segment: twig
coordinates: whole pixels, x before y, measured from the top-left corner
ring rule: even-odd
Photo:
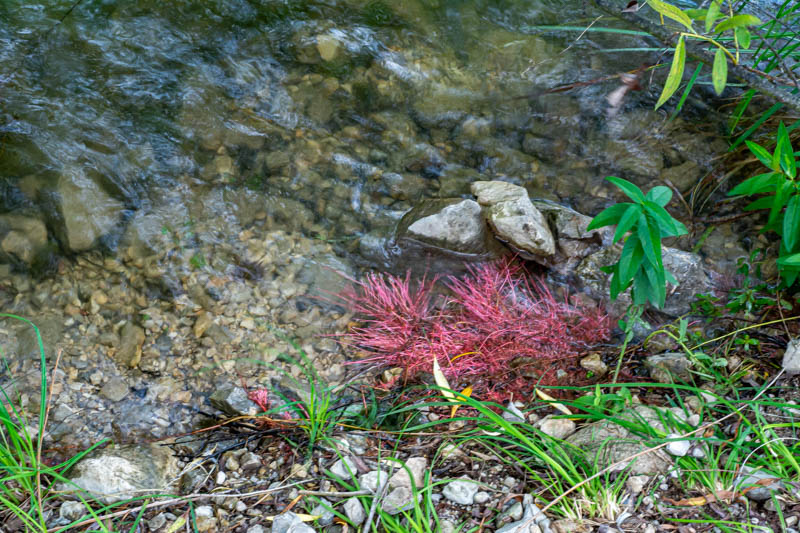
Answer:
[[[71,524],[66,527],[75,528],[96,523],[109,518],[113,518],[141,510],[143,508],[157,508],[184,502],[228,495],[234,495],[239,498],[261,495],[279,491],[296,486],[312,482],[310,480],[296,482],[288,485],[246,493],[237,493],[232,490],[213,493],[196,493],[151,504],[147,503],[133,508],[106,514],[95,518],[91,518],[75,524]],[[47,532],[66,531],[64,526],[59,526],[48,529]]]
[[[41,492],[41,457],[44,434],[47,424],[51,403],[55,381],[55,375],[57,371],[62,353],[61,349],[57,350],[56,359],[52,373],[52,378],[48,395],[45,404],[44,416],[40,423],[37,445],[36,460],[36,476],[35,480],[36,486],[36,502],[41,518],[43,515],[42,501]],[[46,373],[46,368],[42,368],[42,372]],[[46,362],[42,360],[42,365]]]
[[[301,490],[297,493],[302,496],[318,496],[338,498],[345,498],[357,496],[365,496],[370,495],[373,493],[369,490],[347,491],[323,491],[305,490]]]
[[[382,501],[389,487],[389,479],[394,469],[394,464],[393,463],[390,471],[387,475],[385,481],[382,486],[380,485],[381,475],[383,472],[379,467],[378,472],[378,482],[380,489],[375,495],[371,503],[369,511],[365,524],[366,524],[362,533],[369,533],[372,525],[372,520],[379,502]]]

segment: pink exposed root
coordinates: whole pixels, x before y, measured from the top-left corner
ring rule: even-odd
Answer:
[[[423,279],[413,286],[409,275],[402,278],[389,275],[368,274],[355,290],[339,299],[358,315],[361,324],[342,336],[341,341],[367,353],[356,363],[376,363],[388,367],[400,367],[410,379],[423,372],[431,373],[434,356],[453,387],[468,384],[495,400],[502,401],[525,384],[540,379],[554,382],[554,363],[574,359],[593,345],[609,339],[612,321],[602,309],[585,307],[558,300],[540,280],[530,277],[521,266],[511,261],[498,261],[475,267],[463,278],[450,276],[443,282],[450,297],[434,306],[434,281]],[[525,369],[526,375],[522,376],[519,368]]]

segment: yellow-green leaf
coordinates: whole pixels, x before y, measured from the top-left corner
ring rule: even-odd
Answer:
[[[713,0],[706,13],[705,20],[705,31],[709,32],[720,15],[720,4],[717,0]]]
[[[734,30],[735,36],[739,44],[739,47],[743,49],[747,49],[750,47],[751,39],[751,33],[744,27],[738,27]]]
[[[715,33],[719,33],[733,28],[755,25],[761,24],[760,18],[747,14],[740,14],[729,18],[719,23],[714,30]]]
[[[728,71],[726,53],[719,47],[716,52],[712,70],[712,80],[714,88],[717,94],[721,95],[726,85]]]
[[[655,107],[657,109],[667,101],[676,91],[679,87],[682,79],[685,63],[685,59],[686,55],[684,39],[681,35],[676,46],[674,55],[669,74],[666,81],[660,97]]]
[[[648,4],[661,15],[676,21],[685,26],[689,31],[693,31],[691,18],[685,13],[676,7],[660,0],[648,0]]]
[[[443,389],[441,392],[444,397],[451,401],[458,401],[451,391],[452,389],[441,369],[435,354],[433,357],[433,375],[436,385]]]
[[[466,398],[470,398],[473,390],[471,384],[461,391],[460,395]],[[463,402],[463,400],[459,398],[458,403],[451,408],[450,418],[454,418],[457,411]]]

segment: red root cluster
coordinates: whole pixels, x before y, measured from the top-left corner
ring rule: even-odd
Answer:
[[[342,342],[367,353],[356,363],[377,363],[382,366],[403,368],[406,380],[432,371],[432,361],[435,356],[453,388],[471,385],[475,393],[496,401],[504,401],[512,394],[526,394],[538,382],[554,384],[557,368],[567,368],[591,346],[609,339],[613,323],[603,309],[559,301],[541,281],[532,277],[516,262],[498,261],[475,267],[463,278],[449,277],[442,281],[448,294],[443,301],[435,299],[434,290],[437,280],[424,279],[413,285],[409,275],[403,278],[388,275],[368,274],[355,290],[339,297],[358,317],[359,325],[342,336]]]

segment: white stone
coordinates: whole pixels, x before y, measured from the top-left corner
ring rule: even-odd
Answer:
[[[686,455],[689,451],[691,447],[691,442],[688,440],[676,440],[668,443],[666,447],[667,452],[674,456],[682,457]],[[681,436],[677,434],[672,433],[666,436],[669,439],[676,439]]]
[[[473,505],[475,495],[478,491],[478,484],[467,478],[463,478],[451,482],[446,485],[442,492],[445,498],[455,503],[463,505]]]
[[[423,457],[412,457],[405,461],[405,469],[401,466],[396,467],[397,471],[390,479],[389,483],[392,488],[403,487],[411,489],[412,486],[411,481],[413,478],[414,487],[421,488],[424,480],[425,469],[427,468],[427,459]]]
[[[543,419],[539,426],[540,430],[547,435],[559,439],[564,439],[576,431],[576,424],[571,420],[564,418],[548,418]]]
[[[800,339],[792,339],[788,344],[783,356],[782,367],[785,372],[790,375],[800,374]]]
[[[352,523],[353,525],[358,526],[366,520],[366,515],[363,506],[358,498],[352,497],[345,501],[343,505],[345,514]]]
[[[334,475],[343,480],[348,480],[357,473],[356,467],[353,461],[349,457],[345,457],[336,461],[332,466],[330,470]]]

